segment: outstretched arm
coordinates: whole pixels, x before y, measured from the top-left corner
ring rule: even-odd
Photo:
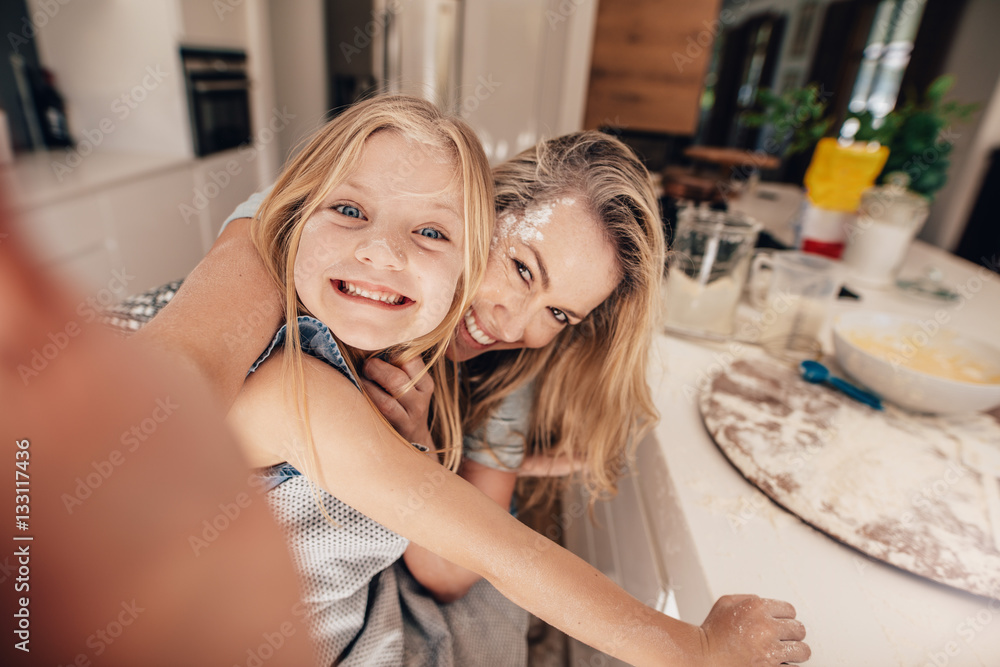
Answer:
[[[412,388],[404,392],[409,382],[425,368],[421,359],[414,359],[398,367],[376,358],[366,360],[362,382],[373,402],[397,431],[406,439],[433,448],[427,424],[429,406],[434,387],[432,379],[427,374]],[[411,543],[404,553],[403,559],[412,576],[428,590],[435,600],[442,603],[452,602],[465,596],[476,582],[482,579],[480,575],[455,564],[418,544]],[[518,472],[498,470],[464,458],[458,474],[504,509],[510,507]]]
[[[588,564],[522,524],[464,480],[402,443],[372,410],[365,398],[345,378],[317,359],[305,357],[306,394],[311,406],[308,425],[317,444],[318,469],[317,482],[344,502],[396,532],[468,570],[486,578],[506,597],[554,626],[604,652],[637,665],[726,665],[773,664],[806,659],[809,648],[794,639],[803,632],[788,604],[751,598],[731,603],[701,628],[672,619],[641,604]],[[275,359],[264,364],[246,383],[230,417],[243,437],[262,445],[281,447],[279,454],[307,471],[313,468],[280,444],[299,429],[298,412],[291,392],[281,391],[281,364]],[[320,407],[337,406],[336,411]]]
[[[263,502],[242,503],[249,489],[238,448],[206,386],[171,358],[123,341],[81,317],[77,308],[84,298],[58,282],[21,244],[22,229],[9,225],[7,202],[0,191],[0,400],[0,424],[6,459],[18,464],[13,475],[7,463],[7,490],[0,505],[6,517],[24,518],[24,531],[4,548],[5,640],[0,647],[0,664],[230,665],[247,661],[247,652],[276,634],[282,642],[277,663],[299,665],[313,662],[293,567],[280,532]],[[204,526],[220,513],[220,505],[240,514],[224,532],[202,541]],[[41,368],[32,358],[58,335],[70,340]],[[16,599],[24,600],[24,633],[19,636],[13,606]],[[8,491],[14,484],[24,499]],[[18,567],[22,575],[14,592]]]
[[[188,276],[172,301],[134,336],[147,345],[163,349],[204,379],[222,406],[228,406],[238,393],[248,369],[268,344],[282,321],[283,309],[280,292],[269,276],[250,238],[248,218],[233,220],[218,238],[210,251]]]

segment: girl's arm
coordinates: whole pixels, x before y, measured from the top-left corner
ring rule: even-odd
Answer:
[[[308,427],[314,436],[319,467],[313,479],[339,499],[396,532],[460,566],[487,578],[506,597],[559,629],[604,652],[636,665],[719,665],[776,664],[807,659],[809,649],[799,641],[805,633],[790,604],[756,598],[722,599],[701,628],[672,619],[640,604],[590,565],[523,525],[464,480],[399,441],[348,380],[320,360],[304,356],[305,392],[310,404]],[[293,392],[284,391],[281,363],[272,358],[247,380],[231,414],[231,422],[243,437],[262,447],[276,448],[304,471],[312,470],[297,452],[305,450],[283,446],[291,434],[302,433]]]
[[[433,448],[427,424],[429,406],[434,386],[429,375],[425,375],[411,390],[403,392],[407,384],[425,367],[420,359],[414,359],[398,367],[374,357],[365,362],[362,383],[373,402],[397,431],[406,439]],[[417,544],[411,543],[404,553],[403,559],[412,575],[438,602],[447,603],[464,597],[482,577],[476,573],[459,566]],[[458,474],[503,508],[510,508],[518,472],[495,469],[464,458]]]
[[[250,238],[248,218],[233,220],[218,238],[210,251],[188,276],[172,301],[135,335],[136,339],[167,351],[207,381],[213,393],[223,406],[228,406],[236,397],[248,369],[266,347],[281,323],[283,314],[281,294],[268,274]]]
[[[481,575],[460,566],[415,543],[411,543],[404,553],[403,559],[414,578],[424,586],[438,602],[449,603],[464,597],[475,584],[482,579]],[[504,509],[510,507],[517,475],[515,472],[507,472],[488,467],[468,459],[464,459],[459,470],[459,476],[468,482]]]

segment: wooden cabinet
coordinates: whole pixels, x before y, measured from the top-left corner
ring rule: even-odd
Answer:
[[[608,126],[692,136],[697,128],[700,96],[714,41],[726,17],[719,14],[721,0],[688,1],[684,0],[599,0],[585,123],[587,129]]]

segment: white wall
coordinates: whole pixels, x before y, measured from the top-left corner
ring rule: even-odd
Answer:
[[[239,2],[212,2],[204,0],[179,0],[181,13],[182,29],[181,41],[186,45],[197,45],[218,48],[226,47],[240,49],[246,49],[248,45],[247,28],[247,3],[243,0]]]
[[[980,102],[983,108],[973,116],[973,122],[952,128],[958,135],[954,142],[947,184],[937,195],[920,238],[946,249],[953,250],[959,241],[975,202],[986,167],[989,151],[1000,144],[1000,41],[997,37],[997,29],[1000,25],[1000,3],[995,0],[969,0],[953,39],[951,50],[944,63],[943,72],[956,75],[956,83],[949,97],[964,102]]]
[[[119,0],[93,0],[63,4],[29,0],[29,10],[34,14],[49,16],[36,37],[41,61],[53,71],[66,102],[71,131],[80,143],[81,155],[91,142],[97,151],[141,152],[186,157],[194,155],[189,130],[187,103],[176,40],[182,29],[177,3],[161,0],[125,2]]]
[[[293,2],[269,1],[270,34],[275,83],[275,101],[277,108],[295,116],[276,138],[282,164],[302,141],[314,132],[324,120],[327,109],[327,82],[326,54],[322,0],[297,0]]]
[[[477,132],[491,161],[500,162],[546,138],[581,129],[584,117],[597,5],[597,0],[569,1],[563,0],[474,0],[465,3],[462,73],[459,104],[463,116]]]

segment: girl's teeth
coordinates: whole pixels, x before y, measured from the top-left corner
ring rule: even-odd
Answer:
[[[403,296],[390,293],[374,292],[370,292],[366,290],[360,289],[350,283],[343,281],[344,289],[345,293],[354,296],[360,296],[366,298],[383,302],[392,305],[397,305],[403,302]]]
[[[476,342],[482,345],[490,345],[496,342],[496,340],[491,338],[483,332],[477,325],[474,318],[472,308],[469,308],[464,317],[464,321],[471,336]]]

